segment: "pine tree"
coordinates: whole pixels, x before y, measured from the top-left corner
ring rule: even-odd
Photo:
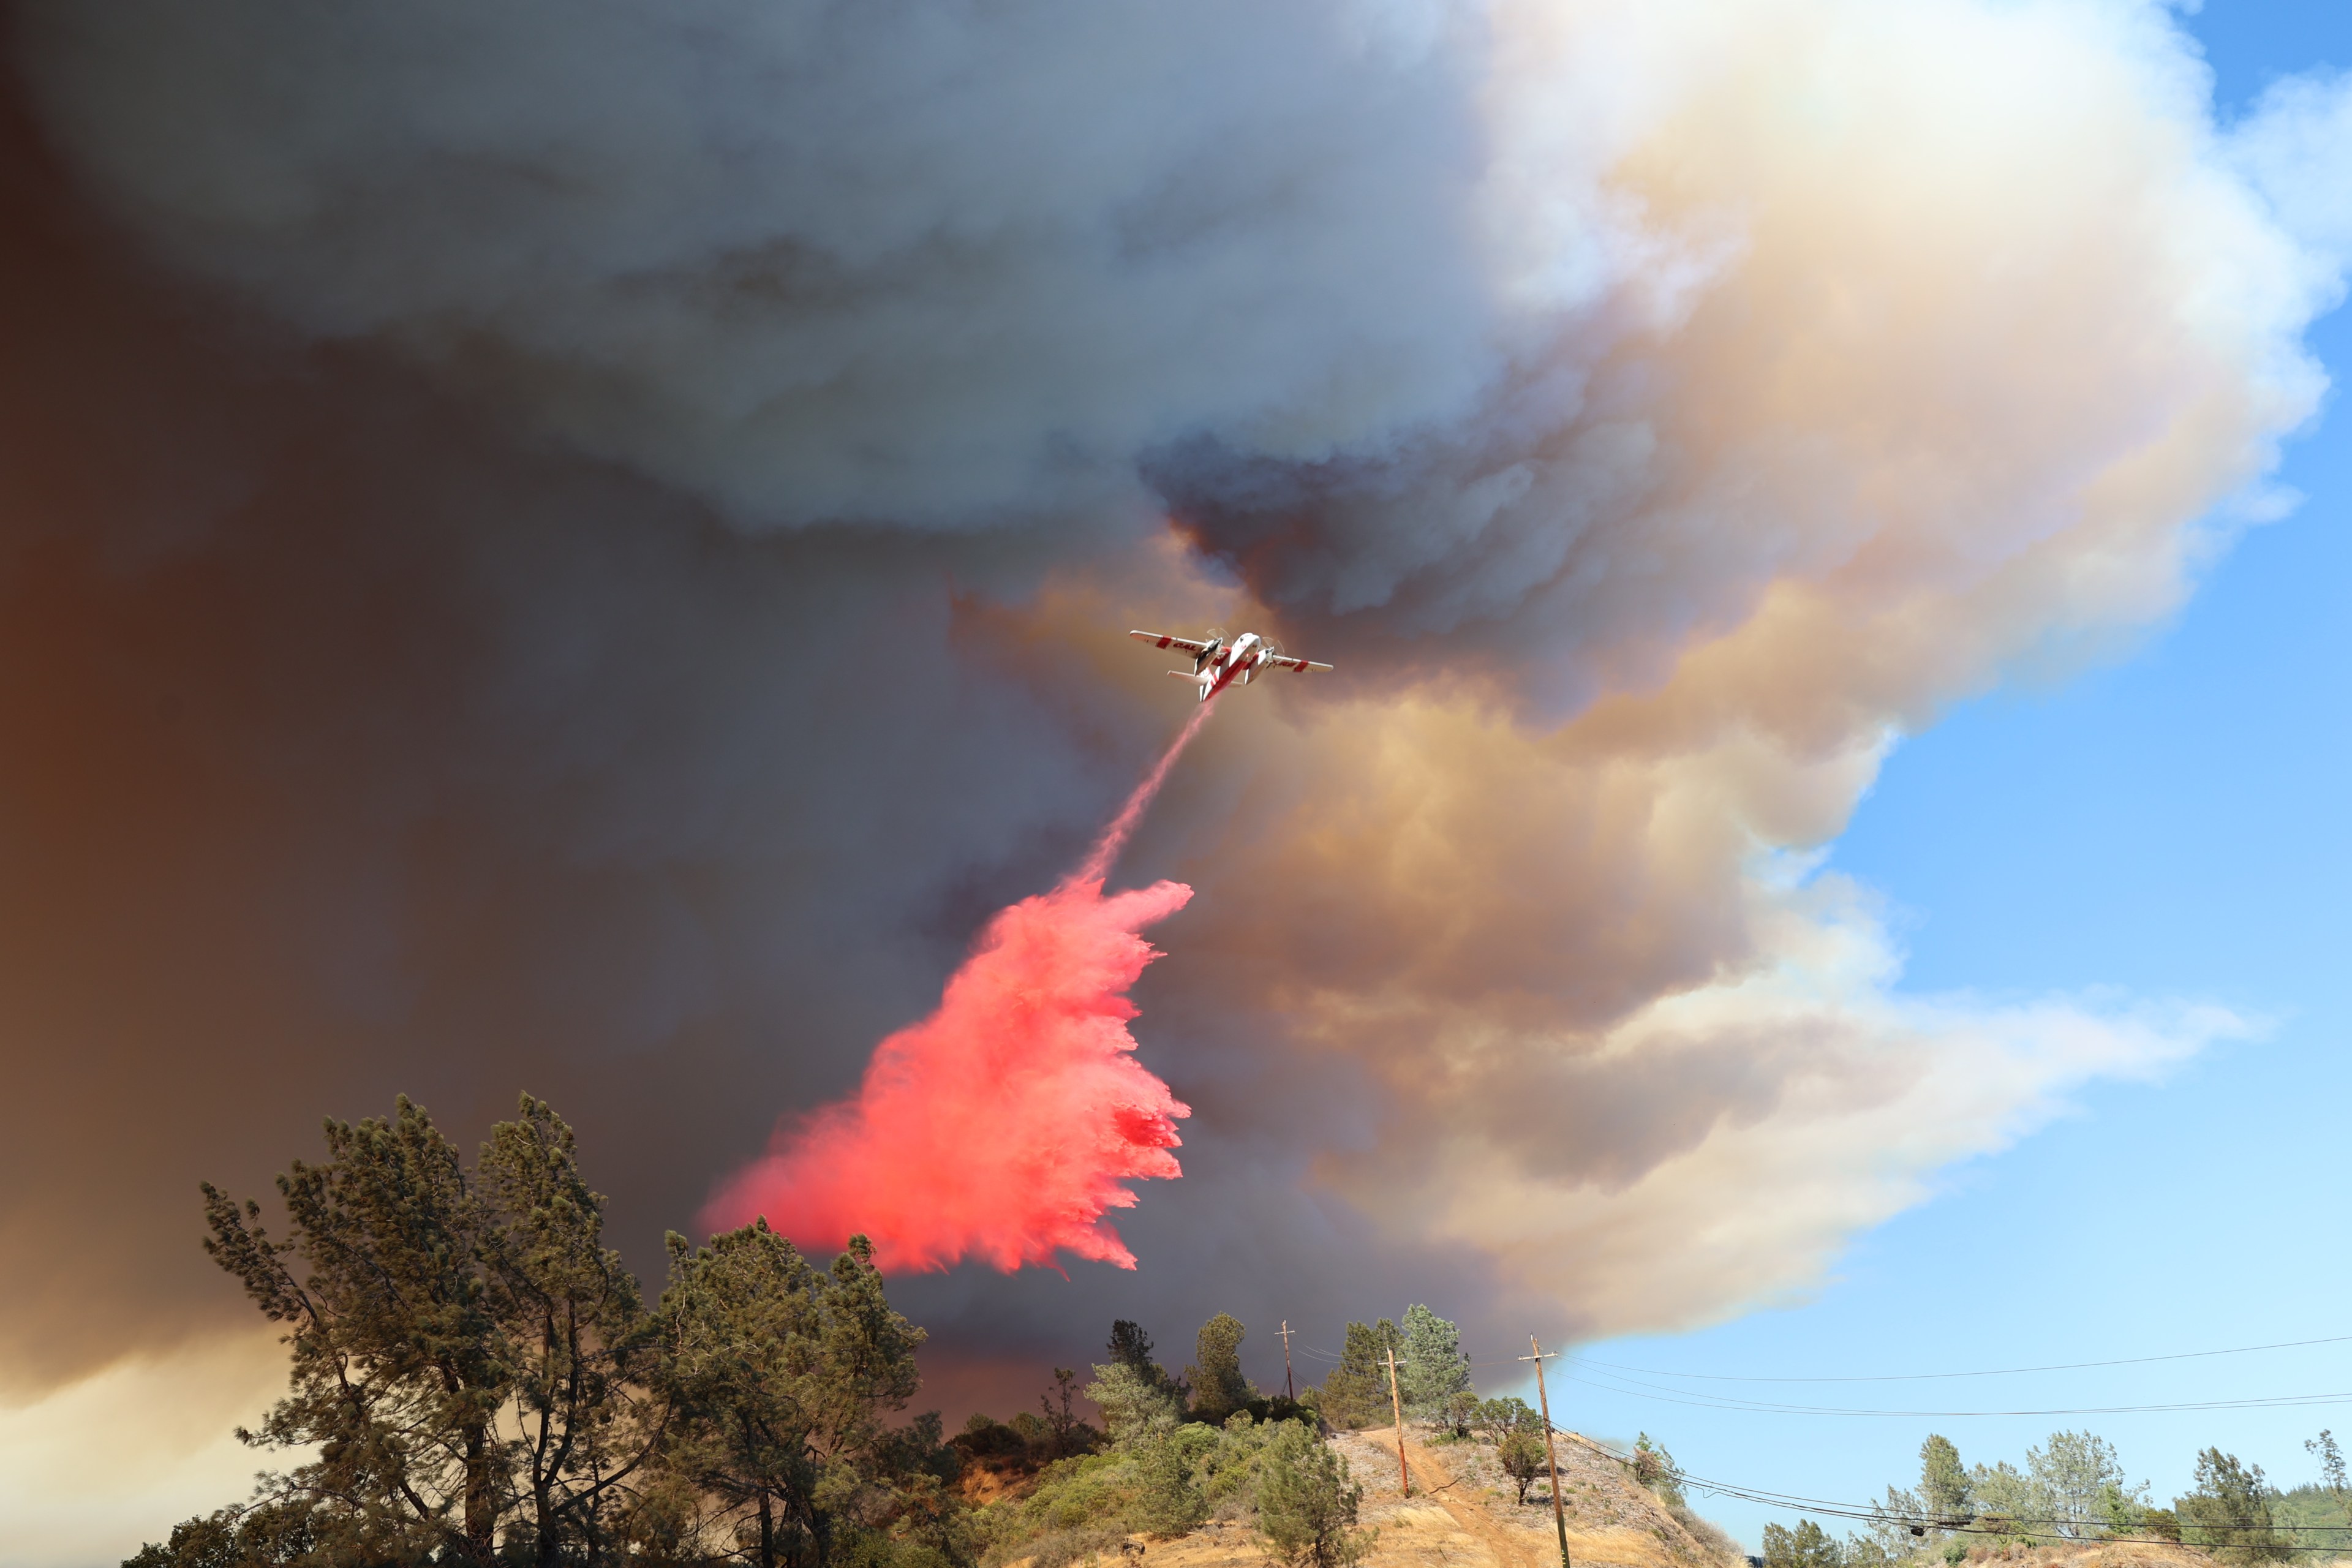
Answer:
[[[1244,1408],[1258,1395],[1242,1373],[1237,1352],[1246,1331],[1242,1323],[1229,1314],[1219,1313],[1202,1327],[1196,1340],[1196,1363],[1186,1368],[1185,1378],[1192,1390],[1192,1419],[1220,1426],[1234,1412]]]
[[[1347,1328],[1340,1362],[1323,1382],[1318,1411],[1333,1426],[1349,1430],[1372,1426],[1387,1418],[1390,1412],[1388,1353],[1392,1349],[1402,1352],[1402,1336],[1395,1323],[1383,1318],[1371,1326],[1351,1321]]]
[[[574,1134],[547,1104],[525,1094],[516,1121],[498,1124],[476,1165],[476,1182],[489,1222],[484,1237],[488,1310],[501,1331],[520,1441],[515,1446],[515,1482],[528,1511],[527,1530],[540,1568],[604,1554],[613,1540],[609,1513],[649,1458],[665,1420],[655,1400],[639,1398],[657,1348],[635,1279],[601,1239],[603,1196],[588,1188],[577,1167]]]
[[[1409,1305],[1402,1321],[1399,1355],[1402,1391],[1406,1412],[1417,1419],[1441,1421],[1454,1415],[1456,1397],[1472,1390],[1472,1375],[1467,1357],[1460,1351],[1458,1329],[1454,1322],[1442,1319],[1424,1304]]]
[[[1128,1320],[1114,1320],[1107,1345],[1107,1352],[1110,1363],[1126,1365],[1148,1381],[1161,1370],[1153,1358],[1154,1347],[1151,1336],[1137,1322]]]
[[[1158,1428],[1140,1443],[1136,1452],[1135,1469],[1139,1493],[1134,1512],[1134,1522],[1146,1533],[1172,1539],[1191,1531],[1206,1517],[1206,1503],[1195,1472],[1193,1447],[1182,1434],[1199,1430],[1187,1426],[1181,1433],[1173,1426]]]
[[[1129,1320],[1115,1320],[1107,1346],[1108,1366],[1128,1368],[1142,1386],[1173,1401],[1181,1419],[1191,1391],[1186,1381],[1170,1374],[1164,1366],[1154,1359],[1153,1339],[1139,1324]],[[1097,1374],[1105,1369],[1097,1365]]]
[[[278,1183],[289,1221],[282,1237],[262,1226],[259,1206],[204,1187],[211,1254],[288,1333],[293,1357],[289,1391],[247,1442],[310,1448],[309,1462],[265,1482],[254,1503],[188,1521],[134,1559],[140,1568],[312,1568],[327,1563],[502,1568],[629,1561],[685,1563],[740,1556],[767,1568],[961,1568],[974,1557],[967,1510],[951,1489],[956,1466],[933,1415],[887,1426],[918,1385],[913,1355],[924,1335],[890,1308],[864,1238],[822,1270],[761,1223],[695,1249],[671,1237],[672,1281],[656,1315],[602,1236],[603,1198],[585,1184],[572,1131],[546,1104],[524,1095],[518,1119],[497,1125],[470,1173],[423,1110],[403,1098],[392,1120],[327,1123],[324,1163],[296,1163]]]
[[[2348,1519],[2352,1519],[2352,1481],[2347,1481],[2346,1463],[2341,1450],[2330,1429],[2324,1429],[2315,1438],[2305,1441],[2305,1447],[2320,1461],[2322,1485]]]
[[[308,1505],[327,1556],[403,1562],[436,1554],[488,1568],[493,1558],[506,1459],[494,1426],[512,1373],[480,1262],[487,1216],[465,1173],[457,1150],[404,1095],[391,1121],[326,1122],[327,1163],[296,1163],[277,1183],[289,1217],[283,1240],[265,1232],[257,1203],[238,1206],[208,1183],[203,1188],[210,1234],[205,1248],[273,1321],[289,1325],[292,1388],[246,1441],[260,1446],[316,1448],[318,1457],[288,1475],[266,1479],[266,1495]]]
[[[2210,1550],[2227,1562],[2242,1563],[2267,1561],[2285,1561],[2291,1554],[2274,1530],[2271,1504],[2272,1491],[2259,1465],[2243,1465],[2235,1457],[2210,1447],[2199,1455],[2195,1471],[2196,1489],[2175,1501],[2183,1542]]]
[[[1969,1477],[1955,1446],[1945,1436],[1932,1434],[1923,1441],[1920,1451],[1921,1468],[1920,1501],[1930,1515],[1939,1521],[1965,1521],[1971,1512]]]
[[[1184,1386],[1154,1360],[1152,1338],[1138,1324],[1126,1319],[1114,1321],[1106,1349],[1110,1360],[1094,1366],[1095,1378],[1082,1392],[1103,1411],[1107,1435],[1115,1447],[1132,1448],[1150,1436],[1184,1419]]]
[[[1350,1568],[1369,1552],[1373,1531],[1355,1530],[1362,1489],[1351,1479],[1343,1458],[1297,1422],[1280,1422],[1263,1456],[1257,1484],[1257,1525],[1272,1553],[1296,1568]]]
[[[789,1563],[820,1568],[835,1559],[847,1533],[867,1532],[935,1489],[921,1479],[938,1438],[936,1418],[912,1446],[884,1426],[884,1415],[902,1408],[919,1384],[913,1355],[925,1335],[888,1308],[866,1238],[856,1237],[828,1272],[817,1269],[761,1220],[693,1250],[683,1237],[670,1236],[671,1281],[661,1300],[661,1331],[671,1345],[670,1391],[680,1413],[669,1465],[741,1522],[750,1560],[761,1568]]]

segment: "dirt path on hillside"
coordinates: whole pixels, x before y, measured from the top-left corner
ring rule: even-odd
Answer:
[[[1522,1533],[1500,1523],[1482,1502],[1458,1491],[1459,1480],[1425,1446],[1407,1438],[1404,1455],[1413,1479],[1415,1491],[1440,1504],[1461,1529],[1486,1548],[1502,1568],[1544,1568],[1528,1547]],[[1364,1434],[1366,1439],[1392,1457],[1397,1449],[1393,1435]]]

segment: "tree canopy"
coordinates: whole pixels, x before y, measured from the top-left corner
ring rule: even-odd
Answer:
[[[1219,1313],[1203,1324],[1196,1339],[1196,1363],[1186,1369],[1185,1378],[1192,1389],[1192,1418],[1216,1426],[1256,1398],[1257,1393],[1242,1373],[1238,1352],[1245,1332],[1244,1325],[1230,1314]]]
[[[440,1564],[470,1568],[744,1561],[767,1568],[955,1568],[971,1558],[949,1488],[956,1467],[933,1415],[892,1425],[919,1385],[913,1355],[924,1334],[890,1308],[864,1237],[822,1269],[760,1222],[697,1247],[670,1237],[670,1283],[655,1309],[601,1235],[605,1200],[582,1176],[572,1131],[543,1102],[523,1095],[515,1119],[496,1125],[470,1168],[422,1108],[402,1097],[390,1119],[326,1123],[323,1163],[295,1162],[277,1183],[287,1217],[282,1236],[264,1226],[260,1205],[203,1186],[208,1251],[287,1335],[289,1388],[246,1442],[311,1455],[290,1469],[264,1476],[253,1502],[187,1521],[132,1560],[141,1568]]]
[[[1351,1321],[1347,1326],[1340,1361],[1322,1382],[1319,1408],[1323,1416],[1337,1428],[1360,1428],[1388,1419],[1391,1412],[1387,1355],[1392,1351],[1402,1352],[1402,1337],[1395,1322],[1382,1318],[1373,1326]]]
[[[1406,1411],[1416,1418],[1459,1427],[1466,1417],[1473,1380],[1468,1357],[1460,1350],[1458,1327],[1425,1305],[1414,1304],[1407,1308],[1401,1328],[1400,1364],[1402,1393]]]

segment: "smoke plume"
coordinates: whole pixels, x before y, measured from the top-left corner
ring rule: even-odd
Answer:
[[[1069,1275],[967,1266],[895,1280],[940,1386],[1027,1405],[1018,1369],[1074,1363],[1121,1316],[1178,1343],[1213,1312],[1326,1327],[1427,1300],[1478,1345],[1699,1323],[1811,1288],[1854,1235],[2057,1114],[2092,1080],[2149,1077],[2247,1025],[2223,1010],[2084,991],[2005,1004],[1914,993],[1878,900],[1822,863],[1887,754],[1956,700],[2120,652],[2175,612],[2235,533],[2284,510],[2265,477],[2324,390],[2303,334],[2342,289],[2351,89],[2291,82],[2224,130],[2196,50],[2158,0],[991,0],[990,5],[247,0],[18,0],[0,154],[0,1028],[13,1072],[0,1120],[0,1443],[102,1444],[78,1412],[245,1384],[254,1314],[194,1246],[198,1180],[260,1194],[330,1115],[378,1114],[405,1090],[462,1139],[532,1089],[563,1110],[639,1268],[785,1124],[881,1148],[879,1039],[925,1071],[961,1072],[954,1001],[1066,935],[1094,989],[1056,1038],[1162,1125],[1184,1103],[1184,1172],[1118,1216],[1136,1271],[1086,1261],[1128,1177],[1073,1179],[1058,1229],[911,1231],[922,1258],[1068,1256]],[[1218,624],[1276,634],[1335,673],[1258,682],[1221,709],[1125,851],[1139,895],[1057,886],[1160,746],[1181,691],[1121,632]],[[120,1558],[175,1518],[134,1489],[47,1561]],[[1139,931],[1180,884],[1203,911],[1150,968]],[[1169,1147],[1094,1122],[1105,1165],[1145,1175]],[[253,1458],[219,1449],[224,1499]]]
[[[973,1257],[1001,1270],[1055,1265],[1057,1252],[1134,1269],[1137,1258],[1102,1215],[1137,1202],[1129,1179],[1179,1177],[1177,1121],[1192,1112],[1135,1059],[1128,992],[1157,952],[1136,933],[1183,908],[1193,890],[1172,881],[1105,898],[1108,871],[1211,709],[1203,704],[1109,825],[1079,868],[1048,893],[1022,900],[993,917],[929,1017],[881,1042],[855,1100],[821,1109],[779,1134],[772,1152],[729,1182],[703,1213],[706,1226],[724,1229],[760,1215],[803,1247],[837,1249],[862,1231],[885,1271],[943,1268]]]

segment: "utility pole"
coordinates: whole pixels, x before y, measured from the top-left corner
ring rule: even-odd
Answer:
[[[1386,1353],[1391,1388],[1401,1477],[1401,1496],[1410,1496],[1410,1479],[1405,1452],[1405,1436],[1394,1352],[1393,1346],[1389,1346]]]
[[[1285,1345],[1286,1387],[1286,1398],[1296,1404],[1296,1395],[1292,1372],[1290,1348],[1290,1339],[1292,1332],[1284,1320],[1279,1333]]]
[[[1553,1428],[1549,1415],[1542,1362],[1551,1358],[1542,1352],[1536,1335],[1530,1334],[1531,1356],[1518,1359],[1534,1363],[1538,1380],[1540,1411],[1545,1426],[1545,1443],[1560,1554],[1561,1568],[1571,1568],[1564,1517],[1564,1505],[1557,1462]]]

